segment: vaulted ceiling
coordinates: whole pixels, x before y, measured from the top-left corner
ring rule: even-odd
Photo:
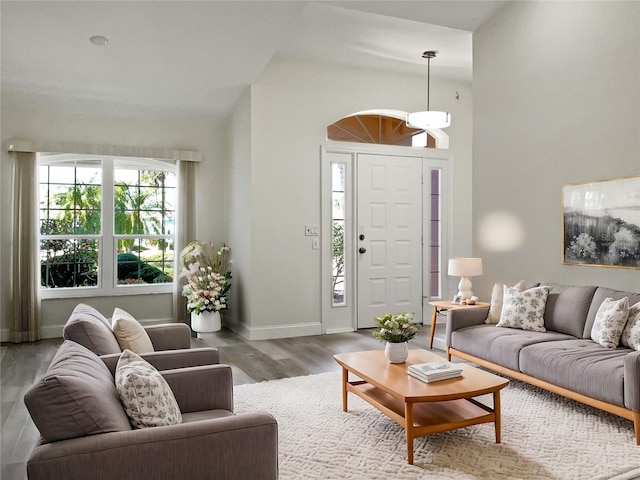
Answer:
[[[146,111],[197,114],[225,114],[231,109],[244,90],[257,81],[265,67],[274,58],[303,58],[308,61],[329,62],[426,75],[425,62],[420,55],[425,49],[439,50],[438,60],[431,64],[432,76],[470,80],[472,71],[471,37],[474,30],[504,5],[505,1],[205,1],[4,1],[0,3],[1,31],[1,79],[4,99],[19,101],[37,97],[59,102],[83,112],[107,107],[130,114]],[[88,42],[92,34],[108,37],[108,45],[100,47]]]

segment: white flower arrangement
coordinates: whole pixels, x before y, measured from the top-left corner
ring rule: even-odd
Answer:
[[[227,297],[230,287],[229,248],[223,245],[218,251],[212,243],[198,242],[194,241],[188,244],[182,251],[180,255],[181,262],[180,277],[185,277],[187,282],[183,288],[182,294],[187,300],[187,311],[199,314],[205,311],[220,311],[228,308]]]
[[[378,327],[373,332],[373,336],[382,342],[384,341],[392,343],[402,343],[413,339],[419,330],[419,326],[413,323],[414,313],[399,313],[397,314],[387,314],[375,319]]]

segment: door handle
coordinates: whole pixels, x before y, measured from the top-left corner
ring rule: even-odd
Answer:
[[[360,247],[358,251],[359,251],[360,254],[364,254],[366,251],[367,250],[363,247]]]

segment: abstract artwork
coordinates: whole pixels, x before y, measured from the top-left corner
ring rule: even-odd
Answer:
[[[566,264],[640,269],[640,175],[628,177],[567,185],[563,185],[563,240],[562,263]]]

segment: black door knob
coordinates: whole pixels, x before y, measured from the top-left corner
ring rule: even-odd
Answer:
[[[365,239],[365,235],[364,234],[360,234],[359,237],[360,240],[364,240]]]
[[[365,254],[366,250],[364,247],[360,247],[359,249],[359,253],[363,254],[364,252]]]

